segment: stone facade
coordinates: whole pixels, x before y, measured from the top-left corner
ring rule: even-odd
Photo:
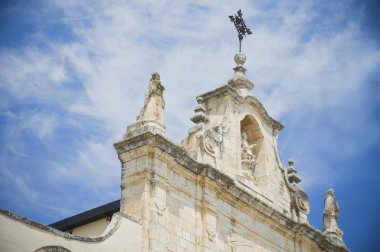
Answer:
[[[229,176],[208,164],[202,164],[194,160],[183,147],[176,145],[160,135],[147,132],[141,135],[116,143],[115,145],[122,163],[122,198],[121,213],[138,220],[142,225],[143,251],[348,251],[343,247],[337,247],[327,241],[321,232],[305,223],[293,220],[285,214],[277,210],[239,185]]]
[[[175,144],[153,130],[146,129],[144,133],[129,128],[122,141],[114,144],[122,164],[121,187],[121,213],[137,219],[142,225],[143,251],[347,251],[343,243],[339,244],[333,243],[319,231],[309,225],[307,219],[310,208],[309,199],[300,184],[301,180],[291,159],[287,169],[283,168],[279,160],[277,148],[277,134],[283,129],[283,125],[269,116],[262,104],[251,93],[254,84],[246,78],[244,64],[246,57],[240,53],[234,56],[236,64],[234,76],[226,85],[197,97],[198,104],[191,119],[195,124],[180,145]]]
[[[236,66],[233,78],[224,86],[196,97],[198,104],[191,119],[195,124],[179,146],[165,137],[164,108],[163,87],[157,73],[153,74],[149,86],[143,107],[135,123],[129,126],[121,141],[114,144],[121,163],[121,198],[120,213],[116,214],[107,228],[99,237],[81,237],[58,231],[4,211],[0,214],[0,224],[8,229],[1,229],[0,251],[11,251],[12,246],[17,246],[20,251],[259,251],[267,252],[302,251],[348,251],[341,238],[343,234],[336,226],[336,215],[339,211],[335,199],[329,197],[326,204],[324,233],[309,225],[307,219],[310,208],[309,198],[300,184],[301,180],[296,171],[293,160],[289,160],[289,165],[286,169],[280,164],[277,147],[277,136],[284,126],[269,115],[257,98],[252,95],[253,83],[246,78],[244,64],[246,57],[240,53],[235,55]],[[20,232],[31,238],[23,246]]]

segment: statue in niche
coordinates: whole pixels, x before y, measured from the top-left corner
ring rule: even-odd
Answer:
[[[343,232],[338,228],[336,220],[338,219],[339,215],[339,207],[337,202],[335,199],[334,191],[331,187],[326,193],[325,202],[324,201],[323,222],[323,234],[326,235],[337,235],[340,239],[343,235]]]
[[[242,163],[243,167],[242,168],[246,170],[248,169],[252,170],[252,174],[253,173],[255,164],[256,164],[256,158],[254,154],[253,153],[254,148],[258,145],[256,144],[249,144],[247,139],[248,137],[246,132],[243,132],[241,135],[241,155]]]
[[[162,125],[164,124],[164,116],[163,111],[165,106],[165,102],[163,96],[163,92],[165,88],[161,84],[160,80],[160,76],[157,72],[153,73],[150,82],[147,92],[145,96],[144,105],[140,112],[139,116],[137,117],[137,121],[140,122],[147,121],[151,121],[156,122]]]

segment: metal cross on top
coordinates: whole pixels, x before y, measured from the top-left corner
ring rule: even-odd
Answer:
[[[234,24],[238,32],[239,42],[239,52],[241,52],[241,43],[243,39],[243,36],[246,36],[247,33],[248,35],[252,34],[251,30],[248,28],[247,27],[243,19],[241,10],[239,9],[236,16],[236,14],[233,15],[235,16],[229,16],[230,19]]]

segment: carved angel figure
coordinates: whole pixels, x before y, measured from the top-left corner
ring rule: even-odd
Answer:
[[[160,75],[157,73],[153,73],[150,82],[146,95],[145,94],[144,106],[141,110],[139,116],[137,117],[137,121],[152,121],[157,122],[163,125],[164,123],[164,118],[163,111],[165,106],[165,102],[163,96],[164,87],[161,84],[160,79]]]
[[[341,237],[344,233],[338,228],[336,220],[338,219],[339,215],[339,208],[338,204],[335,199],[334,192],[334,191],[331,187],[326,193],[323,215],[323,232],[324,234],[329,233],[334,233]]]
[[[253,149],[255,148],[256,144],[249,144],[247,140],[247,133],[245,132],[244,131],[241,135],[241,153],[242,162],[245,163],[250,164],[255,162],[255,156],[253,153]]]

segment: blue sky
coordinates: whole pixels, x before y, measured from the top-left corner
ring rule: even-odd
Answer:
[[[380,205],[378,198],[380,178],[378,169],[380,160],[379,130],[380,118],[379,104],[380,54],[379,6],[373,1],[233,1],[101,1],[2,1],[0,7],[0,207],[43,223],[47,224],[119,198],[120,165],[112,144],[121,139],[127,125],[133,123],[141,107],[151,73],[158,71],[165,87],[167,136],[178,144],[187,134],[197,95],[226,84],[233,73],[233,57],[238,49],[236,31],[227,17],[241,8],[247,23],[254,33],[243,41],[243,51],[247,56],[247,76],[255,83],[254,94],[272,115],[287,127],[279,135],[280,157],[284,165],[292,158],[311,201],[310,223],[321,230],[324,193],[330,187],[334,187],[341,207],[341,217],[337,222],[345,233],[344,240],[352,251],[375,251],[377,227],[380,223],[378,216]]]

